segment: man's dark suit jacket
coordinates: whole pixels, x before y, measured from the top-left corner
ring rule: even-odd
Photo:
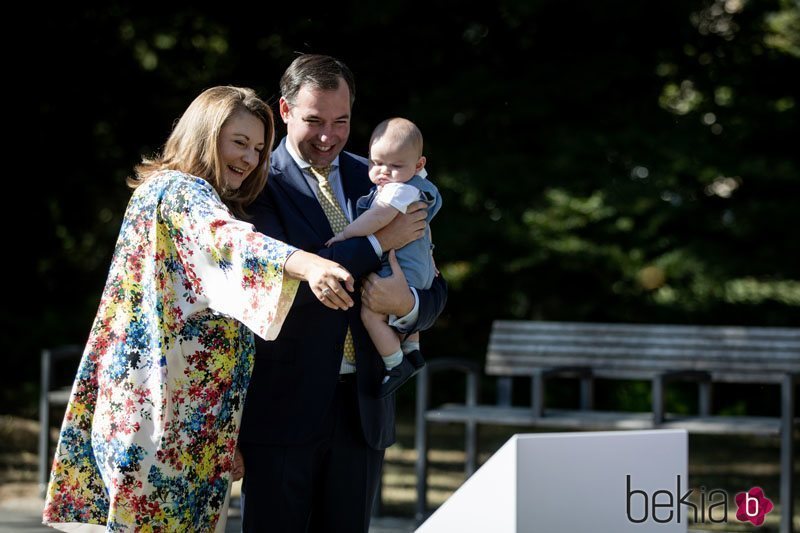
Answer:
[[[351,327],[355,345],[360,415],[367,445],[375,449],[386,448],[395,442],[394,394],[380,400],[377,395],[385,367],[360,320],[360,293],[358,288],[352,296],[356,304],[348,311],[332,310],[322,305],[304,282],[299,291],[277,340],[268,342],[256,337],[256,358],[244,409],[240,442],[280,446],[310,444],[321,438],[337,384],[347,326]],[[333,234],[324,212],[300,169],[287,151],[285,137],[273,154],[267,185],[250,209],[256,229],[272,237],[339,263],[358,280],[379,268],[380,260],[366,237],[349,239],[327,248],[323,245]],[[371,188],[366,159],[343,151],[339,157],[339,170],[345,195],[352,205]],[[428,329],[443,310],[447,294],[446,282],[439,275],[430,290],[418,290],[420,302],[417,329]]]

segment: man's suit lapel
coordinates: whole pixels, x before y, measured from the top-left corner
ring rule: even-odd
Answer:
[[[297,207],[302,216],[306,218],[314,230],[319,236],[321,241],[327,241],[333,234],[329,222],[316,197],[311,189],[302,172],[285,148],[285,137],[272,155],[272,170],[270,178],[275,180],[275,185],[284,189],[291,200]]]

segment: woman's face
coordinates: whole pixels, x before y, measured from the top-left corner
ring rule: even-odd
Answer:
[[[222,165],[223,181],[229,189],[235,190],[239,188],[243,182],[256,168],[259,162],[261,154],[265,148],[265,125],[257,116],[245,111],[239,111],[234,114],[223,124],[218,141],[218,148]]]

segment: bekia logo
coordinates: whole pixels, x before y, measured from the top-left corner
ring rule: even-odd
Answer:
[[[773,508],[773,503],[769,499],[765,497],[763,490],[759,487],[752,487],[749,491],[736,494],[735,499],[737,506],[736,518],[740,521],[745,522],[750,521],[754,526],[759,526],[763,524],[765,517]]]
[[[691,488],[682,493],[681,476],[676,476],[676,492],[666,489],[656,490],[649,494],[644,490],[633,488],[631,475],[626,475],[626,510],[628,521],[638,524],[650,521],[662,524],[672,522],[681,523],[685,516],[691,516],[694,523],[728,523],[728,493],[721,489],[713,489],[707,492],[705,487],[701,487],[695,496],[695,489]],[[750,522],[756,526],[762,525],[766,516],[774,507],[760,487],[754,487],[747,491],[736,494],[734,500],[737,505],[736,519],[742,522]],[[699,502],[690,500],[693,496],[696,501],[699,497]]]

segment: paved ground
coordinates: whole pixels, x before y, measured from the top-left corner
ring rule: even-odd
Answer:
[[[41,525],[41,512],[43,505],[43,501],[37,498],[17,498],[3,501],[0,505],[0,533],[51,532],[55,530]],[[370,533],[406,533],[414,531],[413,521],[405,519],[382,517],[374,519],[370,529]],[[227,522],[226,533],[239,533],[241,525],[238,509],[232,508]]]

